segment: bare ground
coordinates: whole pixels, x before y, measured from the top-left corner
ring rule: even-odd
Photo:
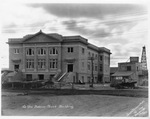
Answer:
[[[26,116],[108,116],[106,117],[115,116],[123,117],[132,116],[138,116],[143,117],[141,116],[147,117],[148,115],[148,98],[127,97],[117,96],[97,95],[78,95],[54,96],[47,94],[44,95],[18,95],[20,96],[14,95],[8,95],[2,96],[2,115],[7,115],[5,116],[11,115],[15,116],[19,115]]]

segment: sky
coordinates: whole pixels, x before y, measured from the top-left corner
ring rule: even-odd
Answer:
[[[142,47],[145,45],[147,48],[148,36],[148,10],[146,5],[142,4],[136,4],[106,3],[91,3],[89,4],[73,3],[68,4],[66,3],[61,4],[59,3],[14,3],[3,2],[1,5],[1,37],[1,63],[2,67],[8,67],[9,58],[8,47],[6,43],[8,40],[8,38],[19,38],[24,36],[28,34],[33,34],[38,32],[41,30],[45,33],[57,33],[66,36],[79,35],[89,40],[87,41],[99,47],[105,47],[110,49],[111,53],[110,66],[113,67],[117,66],[119,62],[126,62],[130,56],[137,56],[141,58],[142,51]]]

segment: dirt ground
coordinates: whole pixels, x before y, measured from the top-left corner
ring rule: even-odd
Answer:
[[[118,117],[125,117],[129,116],[134,117],[147,117],[148,115],[148,98],[127,97],[119,96],[96,95],[72,95],[58,96],[50,95],[45,95],[3,95],[2,98],[2,115],[8,116],[9,115],[18,116],[16,115],[25,116],[91,116]]]

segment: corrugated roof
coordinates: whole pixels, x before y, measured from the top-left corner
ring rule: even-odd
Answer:
[[[118,71],[116,72],[111,76],[129,76],[133,74],[135,72],[130,71],[126,71],[122,72],[124,71],[120,72],[122,71]]]

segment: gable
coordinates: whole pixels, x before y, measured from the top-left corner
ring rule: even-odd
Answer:
[[[61,42],[59,40],[55,38],[42,33],[35,35],[34,36],[29,38],[24,41],[24,43],[36,43],[49,42]]]

